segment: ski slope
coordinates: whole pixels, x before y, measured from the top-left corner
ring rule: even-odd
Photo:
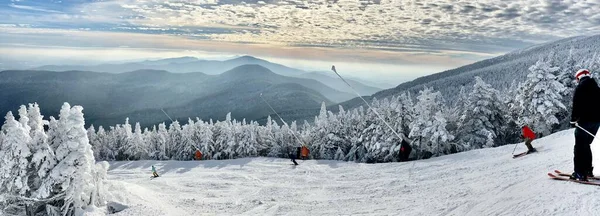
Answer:
[[[553,180],[547,177],[547,172],[557,169],[567,172],[572,172],[573,130],[567,130],[534,141],[533,144],[540,152],[516,159],[511,156],[514,145],[472,151],[425,160],[405,163],[363,164],[351,162],[308,160],[301,162],[299,166],[293,166],[289,159],[259,158],[214,161],[157,161],[113,162],[109,171],[109,191],[114,194],[110,199],[130,207],[114,215],[366,215],[594,215],[600,215],[600,187]],[[161,177],[151,180],[150,165],[155,165]],[[521,142],[516,152],[525,151],[526,147]]]

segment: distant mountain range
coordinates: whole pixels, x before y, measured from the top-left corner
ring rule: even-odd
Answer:
[[[205,119],[223,119],[228,112],[232,112],[232,117],[239,119],[245,118],[249,120],[260,119],[273,113],[260,98],[260,93],[277,110],[283,112],[293,110],[313,109],[319,107],[322,102],[333,104],[328,98],[350,97],[348,93],[340,92],[312,79],[307,79],[277,75],[261,65],[243,65],[218,75],[209,75],[202,73],[171,73],[160,70],[141,70],[120,74],[74,71],[58,72],[29,70],[0,72],[0,113],[18,110],[18,105],[36,102],[43,106],[45,115],[56,115],[62,103],[67,102],[84,106],[87,124],[105,125],[114,125],[123,122],[128,116],[132,122],[139,122],[146,126],[168,120],[160,108],[165,110],[171,117],[181,120],[198,117]]]
[[[293,76],[301,74],[306,72],[301,70],[288,67],[250,56],[243,56],[233,59],[224,61],[210,60],[201,60],[194,57],[188,57],[174,58],[151,61],[146,61],[116,64],[84,65],[51,65],[43,66],[33,69],[36,70],[61,71],[71,71],[71,70],[96,72],[119,73],[148,69],[157,70],[163,70],[175,73],[180,73],[201,72],[210,75],[214,75],[223,73],[241,65],[252,64],[260,65],[268,69],[277,74],[288,76]]]
[[[278,64],[250,56],[242,56],[240,57],[224,61],[208,60],[203,60],[193,57],[185,57],[156,60],[114,64],[88,65],[48,65],[35,68],[32,70],[61,71],[85,71],[115,73],[122,73],[139,70],[163,70],[175,73],[181,73],[200,72],[210,75],[216,75],[243,65],[253,64],[262,66],[277,74],[285,76],[313,79],[339,91],[349,93],[345,96],[329,98],[335,102],[341,102],[352,98],[355,94],[349,87],[336,77],[332,77],[322,72],[308,72]],[[348,79],[356,90],[363,95],[370,95],[384,89],[367,85],[352,79]]]

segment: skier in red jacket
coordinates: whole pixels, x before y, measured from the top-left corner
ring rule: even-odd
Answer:
[[[525,140],[525,145],[526,145],[528,149],[527,154],[532,153],[537,151],[536,149],[532,147],[531,143],[536,137],[535,133],[526,125],[523,125],[522,128],[522,136]]]

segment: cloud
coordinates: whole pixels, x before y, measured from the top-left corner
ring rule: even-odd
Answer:
[[[54,13],[62,13],[59,11],[51,10],[47,9],[30,6],[22,5],[18,5],[13,3],[8,5],[10,7],[19,9],[35,11],[41,12]]]
[[[45,45],[57,43],[69,47],[85,46],[126,47],[139,48],[184,49],[188,46],[209,51],[229,53],[245,53],[266,56],[282,56],[309,59],[321,58],[325,61],[334,61],[342,59],[361,59],[365,61],[414,65],[427,64],[448,66],[466,63],[542,42],[576,35],[600,33],[600,5],[599,1],[555,0],[518,0],[508,1],[486,0],[434,0],[428,1],[406,0],[280,0],[276,1],[258,0],[176,0],[164,1],[160,0],[56,1],[16,1],[0,7],[0,24],[15,27],[2,38],[3,43],[15,43]],[[115,32],[127,33],[132,37],[116,40]],[[24,31],[33,31],[32,35],[16,33],[17,29]],[[53,28],[77,33],[50,32]],[[68,42],[59,36],[69,36]],[[319,49],[328,50],[319,54]]]

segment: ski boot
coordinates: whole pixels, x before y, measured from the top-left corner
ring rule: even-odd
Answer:
[[[582,181],[586,181],[587,183],[588,179],[586,175],[584,175],[580,174],[576,172],[574,172],[570,177],[570,179],[575,180]]]
[[[593,173],[593,167],[591,167],[587,172],[587,174],[586,172],[587,177],[595,177]]]
[[[532,148],[528,150],[527,153],[528,154],[533,153],[538,151],[534,148]]]

